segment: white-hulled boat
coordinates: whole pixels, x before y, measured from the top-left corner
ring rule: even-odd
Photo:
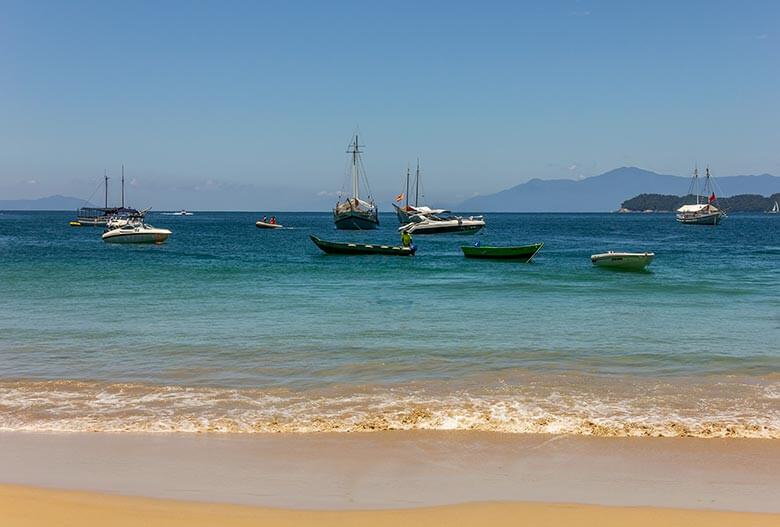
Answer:
[[[591,256],[591,260],[594,265],[601,267],[606,267],[625,270],[642,270],[651,263],[654,258],[655,254],[651,252],[639,253],[615,252],[610,251],[606,253],[596,254]]]
[[[771,210],[767,211],[767,213],[772,214],[780,214],[780,204],[778,204],[778,201],[775,201],[773,206]]]
[[[726,214],[716,206],[717,198],[715,194],[709,168],[707,168],[703,190],[699,185],[698,170],[695,168],[693,177],[689,191],[689,195],[695,192],[696,199],[696,203],[683,205],[677,209],[676,220],[681,223],[687,224],[710,225],[718,225],[722,219],[726,217]],[[706,203],[701,203],[700,193],[702,189],[707,197]]]
[[[414,234],[458,233],[465,234],[470,234],[478,232],[485,226],[485,222],[482,216],[472,216],[468,217],[452,216],[426,215],[418,214],[410,218],[410,222],[398,228],[401,232],[405,231]]]
[[[160,244],[165,242],[172,233],[169,229],[157,228],[138,220],[137,222],[129,223],[117,228],[111,230],[107,230],[102,236],[103,241],[111,243],[149,243]]]

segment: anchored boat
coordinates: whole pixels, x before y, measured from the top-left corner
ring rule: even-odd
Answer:
[[[616,269],[638,271],[643,269],[653,261],[655,254],[651,252],[639,253],[615,252],[610,251],[606,253],[596,254],[591,256],[591,260],[594,265],[601,267],[606,267]]]
[[[328,254],[346,254],[357,255],[378,254],[398,256],[411,256],[415,254],[417,246],[411,245],[407,247],[372,244],[350,243],[325,241],[311,234],[310,239],[323,251]]]
[[[455,233],[464,234],[472,234],[477,232],[485,226],[485,222],[482,216],[472,216],[468,217],[452,216],[444,216],[433,214],[428,215],[418,214],[410,218],[410,222],[402,226],[397,230],[417,234]]]
[[[708,168],[707,167],[705,179],[702,189],[699,181],[698,170],[695,169],[689,191],[689,194],[694,193],[696,197],[696,203],[684,205],[677,209],[677,213],[676,218],[678,222],[686,224],[711,225],[718,225],[722,219],[726,217],[726,214],[716,206],[717,202],[717,198],[714,191],[712,179]],[[703,190],[707,198],[706,203],[700,203],[701,199],[700,192]]]
[[[396,212],[399,223],[404,224],[409,223],[414,215],[421,215],[426,216],[436,214],[448,214],[450,211],[443,209],[434,209],[423,205],[419,205],[420,191],[420,182],[421,178],[419,161],[418,159],[414,185],[415,188],[414,205],[410,205],[410,170],[407,168],[406,179],[406,191],[396,197],[396,203],[405,200],[405,204],[401,207],[395,203],[392,204]]]
[[[507,259],[528,262],[540,251],[544,244],[542,242],[524,246],[483,246],[478,244],[467,246],[460,246],[465,257],[470,258],[493,259]]]
[[[348,230],[365,230],[376,229],[379,224],[377,208],[370,194],[366,200],[360,198],[360,180],[362,176],[368,186],[362,163],[360,146],[357,133],[347,152],[351,155],[351,165],[352,195],[344,201],[338,201],[333,211],[334,222],[337,229]]]
[[[165,242],[171,234],[171,230],[154,227],[141,221],[138,221],[133,223],[129,223],[117,228],[107,231],[102,235],[102,239],[106,242],[113,243],[149,243],[160,244]]]

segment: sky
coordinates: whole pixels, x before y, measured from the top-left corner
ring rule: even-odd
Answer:
[[[347,188],[347,146],[356,130],[360,133],[367,176],[381,211],[402,188],[406,167],[420,159],[428,199],[451,204],[475,195],[495,192],[535,178],[584,178],[621,166],[638,166],[665,174],[688,175],[695,164],[711,166],[715,175],[780,173],[780,1],[577,1],[499,2],[415,1],[374,2],[260,1],[0,1],[0,199],[32,198],[58,194],[89,198],[108,169],[115,198],[121,165],[126,165],[128,202],[160,209],[315,210],[332,205],[339,191]]]

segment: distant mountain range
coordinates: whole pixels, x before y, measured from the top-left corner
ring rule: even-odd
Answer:
[[[0,200],[0,210],[76,210],[81,207],[85,207],[94,206],[81,199],[59,195],[55,195],[47,197],[35,199],[5,200]]]
[[[678,196],[688,192],[691,177],[664,175],[634,167],[623,167],[595,176],[579,180],[562,179],[548,180],[535,179],[494,194],[476,196],[447,208],[457,211],[472,212],[601,212],[617,210],[624,201],[640,194],[657,194]],[[159,197],[171,194],[180,205],[192,210],[270,210],[267,195],[273,195],[277,207],[283,210],[322,211],[329,210],[337,198],[327,193],[318,193],[280,188],[261,192],[255,187],[215,189],[209,192],[178,190],[174,193],[157,189],[142,194],[142,190],[135,190],[132,203],[141,203],[145,206],[159,204]],[[771,195],[780,192],[780,177],[764,175],[717,177],[717,197],[725,197],[743,194]],[[0,210],[75,210],[83,206],[94,206],[78,198],[55,195],[37,199],[0,200]],[[381,210],[388,213],[390,199],[379,200]],[[295,203],[294,207],[284,205]],[[166,207],[156,207],[162,211]],[[448,206],[446,202],[438,205]]]
[[[556,179],[552,180],[535,179],[494,194],[473,197],[456,206],[455,210],[479,212],[600,212],[617,210],[623,201],[639,194],[664,194],[678,195],[687,193],[690,183],[690,177],[664,175],[634,167],[621,167],[599,175],[579,180]],[[780,176],[764,175],[716,177],[716,187],[724,197],[739,194],[749,194],[770,195],[780,191]]]

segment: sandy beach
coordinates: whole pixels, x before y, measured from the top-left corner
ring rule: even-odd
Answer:
[[[400,432],[357,434],[198,435],[176,434],[41,434],[0,432],[0,513],[8,525],[97,525],[109,514],[112,525],[209,525],[268,525],[446,524],[450,525],[509,524],[522,517],[537,525],[648,525],[657,523],[695,525],[780,525],[780,450],[773,440],[594,438],[559,436],[531,436],[467,432]]]
[[[382,526],[407,525],[514,525],[521,524],[541,526],[573,525],[586,526],[637,526],[676,525],[717,527],[738,525],[769,526],[780,524],[780,516],[767,514],[646,508],[606,507],[564,504],[500,503],[480,503],[416,509],[357,511],[326,511],[286,510],[233,505],[197,503],[111,496],[94,493],[57,491],[0,485],[0,513],[5,525],[16,527],[69,526],[89,527],[109,524],[115,526],[182,526],[193,527],[219,525],[230,527],[257,525],[288,526],[337,526],[341,527],[369,525]]]

